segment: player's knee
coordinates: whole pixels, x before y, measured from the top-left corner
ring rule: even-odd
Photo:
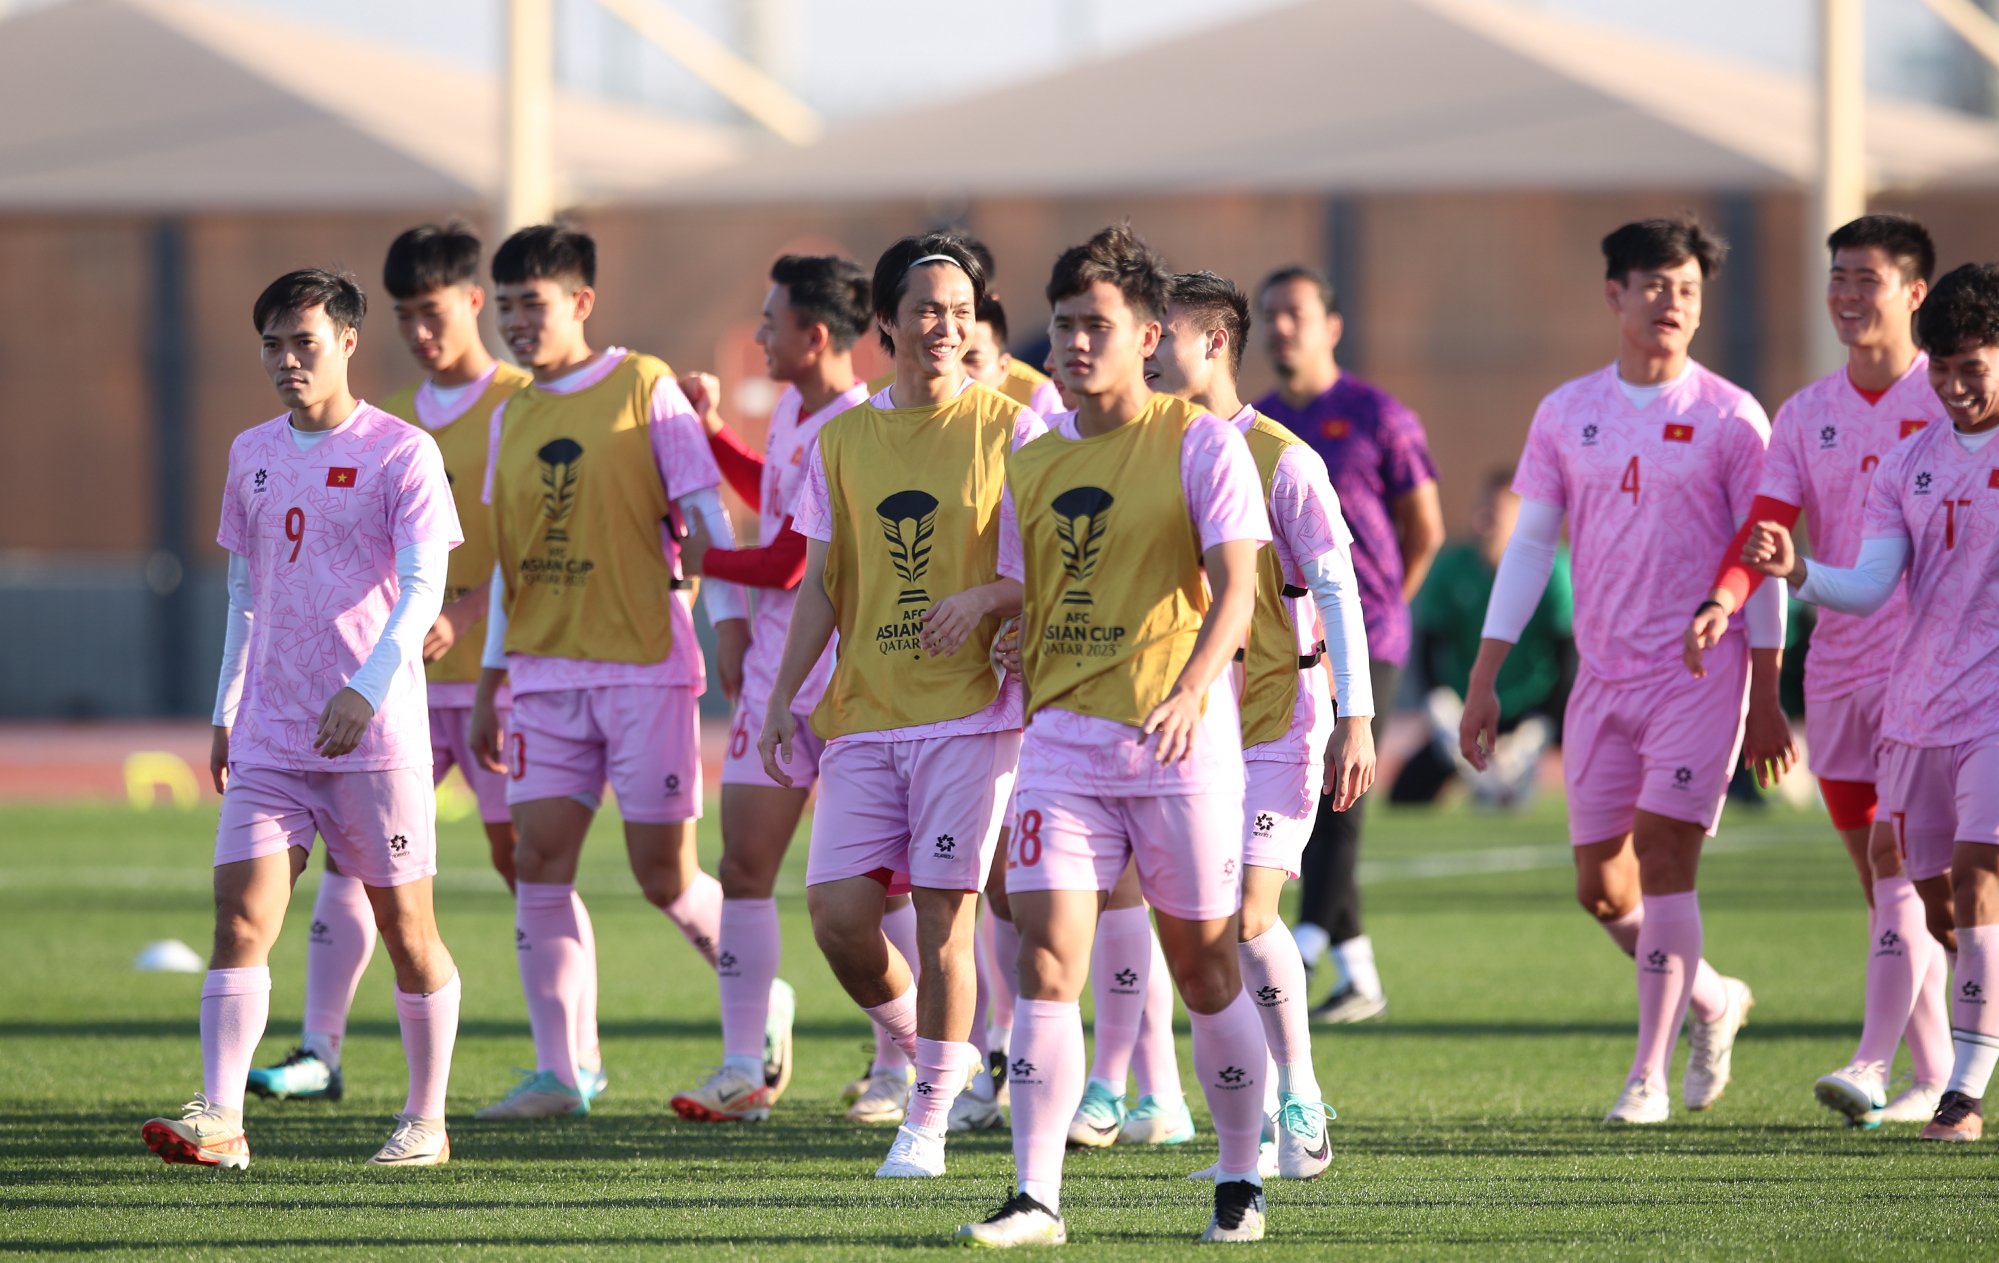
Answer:
[[[1235,953],[1231,944],[1226,952],[1206,952],[1172,962],[1172,970],[1177,990],[1188,1009],[1205,1014],[1218,1013],[1232,1003],[1241,988]]]
[[[1258,938],[1271,929],[1277,920],[1277,909],[1246,899],[1240,912],[1239,941],[1246,942]]]
[[[756,899],[769,898],[773,893],[775,873],[766,861],[743,848],[729,847],[724,850],[716,873],[726,899]]]

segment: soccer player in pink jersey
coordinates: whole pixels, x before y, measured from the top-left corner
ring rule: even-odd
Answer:
[[[585,327],[596,297],[596,246],[590,236],[563,225],[539,225],[515,232],[491,259],[500,329],[515,357],[535,379],[492,412],[487,480],[496,554],[483,661],[471,729],[471,747],[489,766],[502,767],[496,695],[504,679],[512,693],[507,797],[517,831],[517,958],[534,1036],[536,1068],[480,1118],[532,1118],[585,1113],[606,1082],[590,1011],[596,946],[574,888],[581,848],[608,782],[617,795],[631,869],[648,901],[659,907],[710,965],[716,964],[722,897],[721,885],[697,867],[694,826],[702,803],[697,702],[707,677],[695,636],[689,582],[676,574],[674,519],[703,522],[712,540],[734,545],[707,436],[669,365],[619,347],[593,351]],[[733,693],[749,626],[741,589],[716,579],[701,594],[717,633],[724,687]]]
[[[1206,1241],[1260,1240],[1266,1215],[1258,1162],[1265,1055],[1261,1030],[1241,983],[1236,949],[1243,820],[1241,729],[1228,669],[1255,607],[1256,551],[1271,538],[1256,467],[1242,435],[1225,419],[1146,385],[1146,361],[1158,345],[1169,280],[1160,259],[1126,226],[1113,226],[1059,256],[1046,291],[1062,378],[1081,404],[1008,460],[1002,572],[1019,575],[1025,590],[1021,660],[1031,707],[1008,870],[1008,892],[1022,941],[1009,1080],[1018,1189],[990,1218],[959,1229],[959,1239],[986,1247],[1060,1243],[1067,1238],[1060,1200],[1066,1129],[1084,1093],[1083,1030],[1078,1002],[1089,968],[1091,938],[1106,895],[1132,860],[1192,1024],[1195,1066],[1218,1131],[1221,1160]]]
[[[437,438],[453,490],[481,486],[486,455],[486,421],[494,404],[528,380],[525,371],[498,362],[485,347],[477,324],[486,296],[478,281],[480,242],[465,226],[427,224],[403,232],[391,245],[384,267],[384,285],[395,302],[398,331],[425,376],[419,384],[379,403],[384,411],[428,430]],[[456,765],[474,793],[496,870],[512,886],[514,835],[505,800],[505,777],[472,758],[466,738],[479,662],[478,627],[484,617],[493,558],[484,513],[468,513],[460,521],[467,541],[451,551],[442,611],[424,641],[435,783]],[[344,1091],[340,1054],[351,1003],[376,946],[375,920],[361,881],[340,872],[331,854],[313,906],[307,949],[304,1025],[299,1044],[280,1064],[250,1071],[248,1089],[261,1097],[340,1099]]]
[[[1870,909],[1865,1024],[1851,1063],[1817,1080],[1815,1096],[1857,1126],[1892,1121],[1927,1122],[1934,1113],[1950,1069],[1946,955],[1925,929],[1923,905],[1905,869],[1890,822],[1876,819],[1882,709],[1893,659],[1879,650],[1898,639],[1909,612],[1904,588],[1898,585],[1885,605],[1864,618],[1826,609],[1813,631],[1805,673],[1807,754],[1835,826],[1856,866]],[[1794,526],[1801,512],[1810,522],[1814,560],[1825,565],[1850,567],[1859,554],[1866,496],[1876,465],[1899,441],[1946,416],[1914,341],[1913,317],[1927,293],[1936,253],[1924,227],[1904,216],[1875,213],[1846,224],[1830,235],[1829,315],[1849,355],[1846,366],[1799,391],[1778,410],[1752,519]],[[1750,525],[1729,545],[1710,597],[1685,634],[1688,667],[1699,674],[1702,659],[1763,575],[1740,560]],[[1891,1103],[1887,1098],[1888,1073],[1899,1040],[1909,1045],[1914,1082]]]
[[[247,1073],[269,1015],[269,953],[278,936],[291,892],[318,834],[344,872],[362,881],[395,970],[397,1010],[409,1067],[409,1092],[390,1139],[370,1161],[382,1165],[437,1165],[449,1160],[444,1099],[460,1010],[460,979],[434,919],[435,819],[421,644],[441,609],[448,554],[462,537],[438,445],[426,433],[352,397],[348,375],[366,298],[351,279],[314,269],[286,274],[266,288],[253,307],[264,366],[288,411],[239,435],[231,447],[217,542],[229,553],[229,616],[215,713],[211,773],[223,801],[215,854],[216,936],[200,1008],[204,1087],[178,1119],[155,1118],[141,1128],[146,1145],[167,1162],[245,1168],[251,1158],[242,1119]]]
[[[681,550],[682,570],[756,589],[755,616],[721,776],[722,855],[719,870],[723,894],[718,962],[725,1061],[698,1086],[671,1098],[672,1108],[685,1120],[712,1122],[762,1121],[790,1078],[789,1048],[767,1059],[766,1026],[772,1007],[792,1008],[792,988],[777,977],[782,940],[774,894],[776,878],[816,777],[820,744],[801,734],[789,786],[780,786],[765,773],[755,746],[805,564],[807,544],[793,523],[808,454],[823,424],[868,397],[853,370],[852,349],[870,322],[869,278],[858,265],[842,257],[784,255],[774,263],[757,337],[772,379],[786,384],[770,417],[766,451],[759,456],[725,427],[719,409],[719,382],[703,375],[686,383],[726,478],[759,514],[759,545],[742,549],[711,548],[707,532],[692,522]],[[801,721],[817,705],[833,665],[830,652],[815,663],[793,703]]]
[[[1232,282],[1209,271],[1175,275],[1162,333],[1147,372],[1151,384],[1231,421],[1247,438],[1265,490],[1274,545],[1260,556],[1257,612],[1246,651],[1242,698],[1246,780],[1239,954],[1244,988],[1256,1005],[1275,1070],[1277,1169],[1285,1178],[1317,1178],[1331,1161],[1325,1122],[1336,1115],[1323,1101],[1312,1061],[1305,971],[1297,944],[1278,913],[1285,882],[1296,875],[1323,796],[1335,812],[1351,806],[1373,783],[1375,764],[1366,636],[1351,555],[1352,541],[1323,460],[1313,449],[1242,401],[1236,385],[1250,324],[1249,300]]]
[[[1904,868],[1928,907],[1931,931],[1948,946],[1954,928],[1956,957],[1952,986],[1954,1063],[1935,1114],[1920,1136],[1933,1141],[1976,1141],[1982,1136],[1982,1100],[1999,1054],[1999,847],[1999,661],[1999,449],[1990,444],[1999,431],[1999,264],[1967,264],[1942,277],[1916,314],[1916,341],[1928,353],[1927,378],[1948,413],[1950,425],[1928,426],[1883,455],[1867,490],[1859,550],[1850,567],[1805,562],[1781,521],[1758,521],[1743,550],[1743,561],[1788,581],[1800,598],[1850,615],[1869,616],[1896,596],[1905,572],[1908,611],[1895,649],[1882,718],[1881,806],[1893,829]]]
[[[1624,1089],[1605,1121],[1612,1124],[1662,1124],[1671,1114],[1665,1076],[1682,1021],[1691,1012],[1691,1049],[1681,1088],[1686,1109],[1709,1109],[1730,1081],[1733,1044],[1754,1000],[1746,983],[1717,974],[1702,958],[1703,930],[1695,883],[1702,842],[1717,828],[1727,784],[1741,752],[1759,768],[1788,766],[1793,746],[1776,692],[1783,631],[1782,595],[1767,584],[1746,607],[1747,636],[1733,628],[1707,654],[1704,676],[1688,675],[1680,661],[1684,623],[1706,597],[1714,558],[1748,516],[1768,440],[1768,422],[1754,398],[1689,358],[1688,346],[1700,323],[1704,283],[1720,268],[1726,246],[1690,217],[1629,223],[1604,238],[1605,299],[1620,331],[1615,362],[1556,390],[1537,409],[1513,485],[1523,504],[1497,573],[1461,723],[1460,749],[1475,767],[1485,767],[1501,715],[1493,681],[1530,617],[1550,576],[1565,513],[1573,547],[1579,675],[1567,707],[1564,769],[1579,902],[1637,964],[1638,1046]]]
[[[925,1178],[943,1175],[949,1113],[968,1081],[985,1069],[970,1036],[977,993],[972,943],[979,889],[989,869],[1017,759],[1022,702],[1018,682],[996,680],[988,656],[1001,619],[1019,610],[1019,585],[998,573],[1000,491],[1005,453],[1043,429],[1037,414],[964,376],[959,356],[983,287],[983,267],[963,242],[949,234],[933,233],[900,239],[879,258],[870,289],[877,332],[896,360],[892,384],[824,425],[809,456],[794,525],[808,541],[805,567],[758,746],[771,780],[790,786],[802,749],[797,697],[837,631],[836,660],[809,729],[824,744],[807,870],[808,903],[818,943],[848,994],[900,1043],[916,1069],[910,1107],[877,1177]],[[920,975],[881,932],[889,882],[900,873],[910,882],[917,920]]]

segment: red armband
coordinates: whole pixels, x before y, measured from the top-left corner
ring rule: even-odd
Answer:
[[[1801,512],[1800,507],[1774,498],[1758,495],[1753,501],[1748,517],[1728,546],[1724,560],[1715,577],[1714,587],[1729,592],[1735,599],[1735,610],[1740,611],[1750,596],[1767,576],[1741,562],[1741,553],[1755,524],[1764,521],[1774,521],[1788,529],[1794,526]]]
[[[785,590],[795,588],[802,578],[805,567],[807,542],[804,536],[792,528],[791,518],[786,518],[779,533],[770,545],[743,549],[711,549],[703,561],[703,572],[710,577],[751,587]]]
[[[764,463],[763,457],[747,445],[726,426],[710,437],[711,450],[726,481],[753,509],[761,509],[761,485]]]

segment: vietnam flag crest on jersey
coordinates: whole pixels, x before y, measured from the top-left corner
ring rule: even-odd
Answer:
[[[1900,422],[1899,437],[1905,438],[1925,428],[1928,423],[1926,419],[1905,419]]]
[[[1668,423],[1664,425],[1663,437],[1664,441],[1673,442],[1692,443],[1694,435],[1694,428],[1691,424],[1679,423]]]
[[[356,484],[359,470],[355,467],[330,467],[327,472],[326,487],[353,488]]]

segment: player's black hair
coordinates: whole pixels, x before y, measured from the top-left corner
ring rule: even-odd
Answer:
[[[1729,250],[1726,241],[1702,225],[1696,216],[1686,213],[1672,218],[1652,218],[1625,224],[1604,237],[1600,245],[1606,262],[1606,279],[1625,283],[1633,271],[1653,271],[1673,267],[1692,257],[1698,264],[1704,279],[1718,274]]]
[[[481,241],[464,223],[455,220],[443,225],[425,224],[405,230],[391,244],[384,265],[384,287],[397,301],[407,301],[431,291],[457,285],[477,283]]]
[[[975,322],[989,325],[992,329],[995,342],[1001,350],[1006,350],[1010,341],[1009,327],[1005,308],[998,298],[988,295],[979,302],[975,314]]]
[[[1915,335],[1918,345],[1931,356],[1948,356],[1987,346],[1999,346],[1999,263],[1967,263],[1949,272],[1937,282],[1915,315]]]
[[[1827,239],[1828,251],[1834,254],[1844,248],[1880,248],[1893,260],[1909,282],[1920,279],[1927,283],[1933,278],[1936,262],[1935,248],[1930,234],[1920,222],[1908,216],[1889,213],[1877,213],[1863,216],[1839,227]]]
[[[1305,264],[1293,264],[1278,269],[1264,278],[1257,290],[1259,301],[1266,292],[1276,286],[1297,281],[1308,281],[1317,288],[1325,311],[1328,315],[1340,314],[1339,297],[1335,286],[1329,276],[1320,269]]]
[[[258,297],[253,308],[253,324],[260,335],[277,317],[302,313],[322,306],[336,330],[359,329],[366,312],[366,295],[351,277],[318,268],[309,268],[287,273],[269,284]]]
[[[1172,277],[1168,295],[1170,304],[1183,310],[1198,322],[1198,327],[1204,332],[1222,329],[1228,336],[1230,370],[1233,375],[1240,375],[1251,319],[1249,299],[1233,282],[1211,271],[1176,274]]]
[[[569,280],[581,287],[594,287],[596,272],[596,246],[593,238],[585,232],[561,223],[527,226],[508,237],[493,255],[490,271],[497,284],[520,284],[543,279]]]
[[[991,287],[995,281],[996,267],[994,255],[990,248],[980,239],[964,232],[956,232],[958,239],[980,264],[986,286]]]
[[[781,255],[768,273],[772,282],[784,288],[790,306],[802,325],[825,324],[833,346],[841,351],[849,350],[866,330],[869,322],[871,293],[869,279],[857,263],[840,256]]]
[[[917,261],[931,255],[940,255],[950,259],[966,273],[973,287],[975,306],[985,296],[986,270],[964,238],[948,232],[929,232],[902,238],[889,247],[879,258],[871,284],[872,313],[878,320],[878,335],[885,349],[894,354],[893,339],[882,326],[893,326],[908,285],[908,275]]]
[[[1163,259],[1136,234],[1129,221],[1104,227],[1085,243],[1068,248],[1057,258],[1044,294],[1051,305],[1088,290],[1091,285],[1101,282],[1114,286],[1141,321],[1163,320],[1170,278]]]
[[[1502,465],[1489,468],[1484,478],[1484,488],[1487,494],[1510,490],[1515,480],[1517,469],[1514,465]]]

